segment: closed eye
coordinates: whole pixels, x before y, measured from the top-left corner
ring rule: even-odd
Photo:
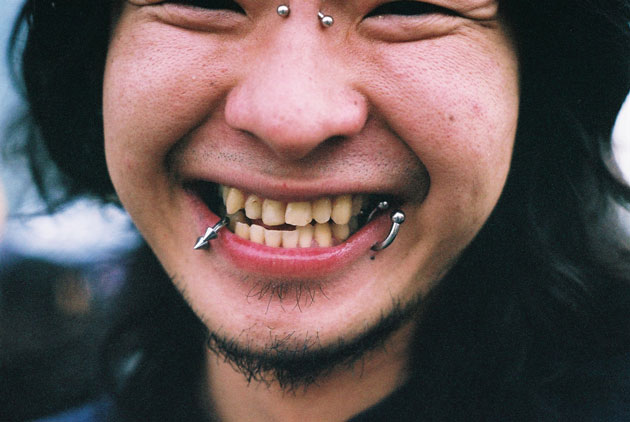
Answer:
[[[170,0],[169,3],[180,4],[200,8],[212,10],[226,10],[236,12],[236,13],[245,14],[245,12],[239,4],[232,0]]]
[[[400,1],[395,1],[383,4],[377,7],[367,14],[365,18],[387,15],[412,16],[424,15],[437,13],[456,16],[458,14],[450,10],[440,6],[419,1],[402,0]]]

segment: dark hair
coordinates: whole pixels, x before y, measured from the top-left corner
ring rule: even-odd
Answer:
[[[625,0],[562,0],[546,1],[500,0],[501,13],[512,32],[519,55],[521,98],[519,125],[511,169],[502,197],[487,223],[452,270],[427,298],[418,334],[414,369],[419,375],[414,378],[417,412],[435,420],[527,419],[536,414],[553,415],[563,392],[573,399],[581,394],[570,380],[583,375],[578,369],[590,362],[630,352],[630,252],[623,244],[617,209],[630,203],[630,189],[620,178],[611,154],[611,130],[630,85],[630,7]],[[102,198],[113,191],[104,163],[101,111],[102,79],[113,1],[28,0],[15,30],[12,57],[22,57],[20,70],[36,134],[28,139],[29,145],[43,145],[64,176],[70,196],[88,193]],[[160,294],[170,306],[149,303],[138,308],[111,340],[120,345],[128,335],[149,339],[155,349],[178,329],[152,333],[147,316],[181,315],[174,320],[193,324],[191,312],[172,289]],[[146,397],[136,380],[155,381],[161,376],[149,370],[128,375],[123,395]],[[22,49],[17,42],[26,25],[29,34]],[[141,413],[147,409],[128,400],[126,407]],[[114,367],[120,353],[108,354],[108,367]],[[138,296],[156,294],[152,282]],[[154,353],[162,366],[174,360]],[[194,344],[180,353],[200,353]],[[43,173],[43,167],[34,166],[35,175]],[[154,361],[148,368],[160,367]],[[41,162],[34,155],[31,163]],[[194,336],[199,343],[204,336]]]

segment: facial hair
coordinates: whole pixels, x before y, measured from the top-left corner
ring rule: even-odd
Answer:
[[[339,369],[351,369],[365,357],[368,352],[383,346],[390,337],[407,323],[414,319],[420,311],[422,301],[420,295],[409,300],[392,299],[392,307],[387,312],[383,312],[376,322],[351,338],[340,337],[330,344],[321,346],[317,333],[307,334],[301,339],[294,338],[294,333],[289,333],[280,338],[273,338],[261,349],[253,347],[242,339],[247,337],[246,331],[233,336],[205,324],[208,331],[207,344],[208,349],[219,358],[230,364],[232,368],[243,375],[248,382],[259,382],[269,385],[276,384],[286,392],[294,392],[299,389],[305,389]],[[306,283],[298,283],[290,287],[271,282],[258,285],[255,296],[263,300],[268,295],[277,295],[278,299],[296,298],[298,307],[301,297],[313,299],[317,293]],[[324,294],[322,289],[318,286],[317,291]],[[297,290],[290,294],[291,289]]]

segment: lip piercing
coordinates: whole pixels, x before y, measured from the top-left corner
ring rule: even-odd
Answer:
[[[380,251],[388,247],[396,238],[400,228],[400,226],[405,220],[405,216],[404,212],[400,210],[396,210],[391,213],[391,220],[392,224],[389,232],[387,236],[382,242],[378,242],[373,245],[371,249],[375,251]],[[229,218],[226,216],[213,226],[207,228],[205,234],[197,239],[196,243],[193,249],[196,250],[209,248],[209,241],[218,237],[218,232],[229,224]],[[389,209],[389,203],[386,201],[381,201],[371,212],[368,217],[367,221],[370,222],[377,213]]]
[[[290,13],[290,9],[288,5],[284,4],[277,6],[277,14],[282,17],[288,17]]]
[[[385,239],[381,242],[378,242],[373,245],[371,249],[375,251],[380,251],[388,247],[395,239],[398,233],[400,226],[405,220],[405,216],[404,212],[400,210],[392,211],[391,217],[392,225],[389,233]],[[387,201],[381,201],[370,213],[367,219],[367,223],[371,221],[377,213],[389,209],[390,205]]]
[[[367,222],[370,222],[376,214],[389,208],[389,203],[386,201],[382,201],[378,203],[378,204],[370,213],[367,219]]]
[[[405,215],[402,210],[392,211],[391,218],[392,225],[390,231],[386,238],[382,242],[374,244],[371,249],[375,251],[380,251],[388,247],[395,239],[399,231],[400,226],[405,220]]]
[[[209,241],[213,239],[217,238],[219,231],[223,228],[229,224],[229,218],[226,216],[212,227],[208,227],[204,235],[198,238],[193,250],[205,249],[209,248]]]
[[[320,23],[325,27],[330,27],[333,25],[334,21],[333,17],[328,15],[324,15],[320,10],[317,15],[320,20]]]

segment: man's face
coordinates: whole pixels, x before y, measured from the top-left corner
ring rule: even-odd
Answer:
[[[498,2],[483,0],[447,0],[389,3],[378,0],[326,1],[322,10],[336,19],[333,27],[323,28],[317,18],[320,1],[292,0],[289,18],[277,16],[276,3],[258,0],[239,0],[241,11],[213,10],[150,0],[126,1],[111,38],[104,83],[105,147],[110,174],[121,201],[183,295],[212,332],[252,352],[263,352],[271,346],[291,350],[305,345],[324,348],[360,337],[395,309],[415,301],[437,283],[484,224],[497,201],[507,176],[517,122],[518,94],[517,60],[511,42],[497,14]],[[192,250],[196,240],[225,213],[217,185],[239,189],[227,195],[230,208],[241,209],[240,192],[251,208],[234,235],[226,228],[207,250]],[[365,224],[372,203],[385,196],[407,215],[396,241],[381,253],[370,248],[385,237],[391,224],[386,213]],[[344,213],[357,214],[361,197],[366,208],[346,226]],[[256,200],[269,215],[257,216]],[[314,213],[324,222],[313,227]],[[326,221],[327,211],[338,221]],[[356,205],[344,209],[345,200]]]

